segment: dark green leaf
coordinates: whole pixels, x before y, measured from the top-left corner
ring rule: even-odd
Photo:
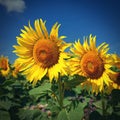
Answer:
[[[4,82],[1,86],[0,84],[0,87],[8,86],[14,83],[16,81],[12,80],[7,80],[5,81]]]
[[[31,90],[29,92],[30,95],[38,95],[43,94],[47,91],[50,91],[51,85],[50,83],[47,83],[43,84],[40,86],[36,88],[34,88]]]
[[[63,110],[59,112],[61,113],[58,114],[58,116],[57,120],[70,120],[67,112],[65,111],[67,110]]]
[[[66,106],[67,106],[71,104],[71,101],[67,98],[65,98],[63,102],[65,107]]]
[[[101,100],[94,102],[93,104],[98,108],[102,109],[102,104]]]
[[[20,119],[21,120],[35,120],[35,118],[37,118],[41,116],[41,114],[40,110],[37,109],[33,110],[27,110],[21,109],[18,114],[18,115]]]
[[[109,115],[112,114],[113,110],[112,106],[110,106],[107,108],[107,112]]]
[[[21,86],[21,85],[20,81],[13,81],[15,82],[11,85],[16,86]]]
[[[0,108],[5,110],[9,110],[11,106],[12,103],[9,101],[0,101]]]
[[[103,114],[102,105],[102,101],[100,100],[95,102],[92,104],[96,106],[96,111],[97,111],[102,115]]]
[[[74,90],[76,94],[80,94],[82,89],[81,88],[80,86],[76,86],[73,90]]]
[[[82,120],[82,119],[84,115],[84,111],[83,111],[85,106],[88,104],[85,102],[81,103],[79,103],[78,107],[77,107],[69,112],[69,116],[70,120]]]
[[[120,72],[120,68],[119,70],[116,66],[114,66],[110,68],[112,71],[116,72]]]
[[[10,117],[10,116],[9,112],[0,110],[0,120],[11,120]]]
[[[56,115],[58,112],[59,114],[60,108],[59,107],[55,105],[50,105],[52,106],[49,106],[51,112]]]
[[[75,87],[86,80],[86,78],[82,76],[76,75],[73,76],[73,78],[72,76],[70,80],[66,80],[64,83],[65,90],[66,89],[70,89]]]

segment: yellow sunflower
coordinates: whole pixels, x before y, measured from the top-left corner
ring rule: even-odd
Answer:
[[[9,61],[7,57],[1,56],[0,59],[0,75],[4,76],[8,75],[8,74],[10,70],[9,64],[8,61]]]
[[[13,51],[19,56],[18,60],[22,67],[20,70],[23,71],[23,74],[26,75],[27,79],[34,84],[36,84],[38,80],[41,80],[47,74],[51,82],[55,77],[56,81],[58,78],[59,73],[66,74],[67,74],[65,70],[66,65],[65,62],[65,58],[67,58],[68,57],[66,52],[64,52],[65,49],[71,45],[63,41],[63,38],[65,38],[65,36],[62,36],[58,37],[58,32],[60,25],[61,24],[55,23],[53,26],[49,36],[47,29],[45,25],[45,21],[42,21],[42,19],[38,20],[35,20],[34,25],[35,28],[32,28],[29,22],[29,26],[24,26],[24,30],[21,30],[22,34],[21,32],[20,37],[17,37],[18,47],[17,45],[13,46],[16,50]]]
[[[108,88],[112,90],[115,89],[120,89],[120,72],[111,72],[110,77],[113,81],[110,85],[110,88]]]
[[[92,92],[98,93],[104,90],[104,85],[109,86],[109,84],[111,81],[108,74],[110,70],[109,68],[112,66],[113,60],[112,58],[111,60],[110,54],[107,54],[108,50],[109,50],[108,46],[105,42],[100,45],[97,48],[96,45],[96,36],[92,37],[94,36],[90,35],[89,38],[85,38],[83,45],[81,44],[79,40],[77,41],[79,42],[75,42],[74,47],[70,49],[72,53],[73,53],[75,57],[70,60],[71,67],[72,73],[73,74],[78,74],[86,77],[88,79],[80,85],[85,86],[87,87],[92,86]],[[88,42],[89,39],[89,44]]]
[[[117,55],[117,54],[113,54],[111,55],[114,61],[114,66],[116,66],[119,70],[120,68],[120,56]]]
[[[18,59],[16,59],[13,65],[14,69],[12,72],[12,76],[16,78],[17,78],[21,68],[21,65],[18,61]]]
[[[112,89],[110,90],[115,89],[120,89],[120,71],[117,71],[119,72],[116,71],[117,72],[112,71],[110,73],[110,75],[109,75],[113,82],[111,84],[109,89]],[[114,66],[118,68],[120,70],[120,56],[119,56],[116,54],[112,54],[111,56],[113,57],[114,61]]]

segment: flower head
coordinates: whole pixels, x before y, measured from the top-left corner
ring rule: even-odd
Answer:
[[[110,88],[111,90],[116,89],[120,89],[120,56],[117,55],[117,54],[113,54],[111,55],[114,61],[114,67],[116,67],[119,71],[114,72],[116,71],[111,71],[109,75],[113,82],[110,84]]]
[[[8,62],[8,58],[3,56],[0,56],[0,75],[4,76],[8,75],[8,74],[10,70],[9,63]]]
[[[21,68],[21,64],[19,63],[18,59],[16,59],[13,65],[14,69],[12,72],[12,76],[16,78],[17,78]]]
[[[36,84],[38,80],[40,80],[46,75],[48,75],[51,82],[52,81],[54,77],[57,81],[58,77],[58,75],[59,73],[66,74],[65,67],[66,67],[65,62],[65,58],[68,58],[67,53],[64,52],[65,49],[71,45],[66,43],[62,39],[66,37],[64,36],[58,37],[58,32],[60,25],[61,24],[55,23],[53,26],[49,35],[46,27],[44,22],[43,22],[41,18],[40,20],[35,20],[34,27],[35,25],[35,29],[33,29],[29,22],[29,26],[24,26],[24,29],[26,30],[21,30],[22,32],[20,35],[20,37],[17,37],[17,41],[19,45],[19,46],[14,45],[14,48],[17,49],[13,51],[19,56],[18,60],[22,67],[20,70],[23,71],[23,74],[26,75],[27,79],[34,84]]]
[[[114,61],[114,66],[116,66],[119,70],[120,68],[120,56],[116,54],[113,54],[111,55]]]
[[[74,47],[75,48],[71,48],[71,50],[75,57],[70,60],[71,68],[73,74],[78,74],[86,77],[88,79],[80,85],[85,86],[92,86],[92,92],[94,92],[98,93],[100,91],[104,90],[104,85],[110,86],[109,85],[109,84],[111,81],[109,77],[108,72],[111,70],[109,69],[112,65],[113,59],[111,59],[109,54],[107,54],[108,49],[109,51],[108,44],[104,43],[103,43],[97,47],[96,46],[96,37],[92,37],[92,35],[90,35],[89,38],[89,44],[88,42],[88,38],[85,39],[83,45],[81,44],[79,40],[77,41],[79,42],[75,42]]]

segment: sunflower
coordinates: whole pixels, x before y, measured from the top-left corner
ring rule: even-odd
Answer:
[[[22,34],[21,32],[20,37],[17,37],[17,41],[19,45],[14,45],[13,47],[15,48],[14,52],[19,56],[18,60],[22,67],[21,67],[20,71],[22,71],[25,76],[26,74],[26,78],[35,85],[36,84],[38,80],[40,80],[46,75],[49,77],[50,81],[50,82],[54,79],[58,80],[59,73],[63,74],[67,74],[65,70],[66,65],[65,63],[65,59],[68,57],[66,51],[65,53],[65,49],[69,47],[71,45],[62,40],[66,37],[64,36],[62,36],[58,37],[58,32],[60,25],[61,24],[55,23],[53,26],[49,35],[45,25],[45,21],[42,21],[42,19],[38,20],[35,20],[34,25],[35,28],[34,28],[29,24],[28,26],[24,26],[24,30],[21,30]]]
[[[20,62],[19,64],[18,59],[16,59],[13,65],[14,70],[12,72],[12,76],[16,78],[17,78],[21,68]]]
[[[0,75],[4,76],[8,75],[8,74],[10,70],[9,64],[8,61],[9,61],[7,57],[1,56],[0,59]]]
[[[72,75],[75,74],[81,75],[86,77],[87,79],[86,81],[81,84],[81,85],[85,87],[86,86],[87,88],[92,86],[92,92],[98,93],[104,90],[104,85],[109,86],[111,79],[109,78],[109,74],[108,74],[110,70],[109,68],[112,66],[113,60],[112,58],[111,60],[110,54],[107,54],[108,50],[109,50],[108,46],[105,42],[100,45],[97,48],[96,45],[96,36],[92,37],[94,36],[90,35],[88,40],[87,36],[84,41],[83,45],[81,44],[79,40],[78,41],[74,43],[74,47],[70,49],[74,56],[70,61],[71,71],[72,69]],[[89,39],[89,44],[88,42]]]
[[[114,72],[116,71],[111,71],[110,74],[110,78],[111,78],[113,82],[111,83],[110,88],[111,90],[116,89],[120,89],[120,56],[119,56],[116,54],[112,54],[111,56],[113,57],[114,61],[114,67],[116,67],[119,71]]]
[[[116,66],[119,70],[120,68],[120,56],[117,55],[117,54],[113,54],[111,55],[114,61],[114,66]]]

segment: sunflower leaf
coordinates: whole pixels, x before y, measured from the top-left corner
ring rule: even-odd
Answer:
[[[0,120],[11,120],[9,112],[0,110]]]
[[[69,112],[69,116],[70,120],[82,120],[82,119],[84,115],[84,111],[83,110],[84,108],[87,104],[87,102],[82,102],[84,103],[78,103],[80,104],[76,107],[74,108],[76,109],[74,109]]]
[[[114,66],[110,68],[112,71],[116,72],[120,72],[120,69],[115,66]]]
[[[77,75],[75,75],[68,80],[64,81],[64,85],[65,89],[69,89],[73,88],[77,86],[81,83],[85,81],[87,79],[85,77]]]
[[[0,85],[1,87],[8,86],[9,86],[14,83],[14,80],[7,80],[5,81],[4,82],[4,83]]]
[[[46,84],[42,84],[41,86],[34,88],[31,90],[29,92],[30,95],[40,95],[49,91],[51,91],[51,84],[49,83],[44,83]]]
[[[39,117],[40,118],[41,117],[41,113],[40,110],[34,109],[36,110],[28,110],[20,109],[18,113],[18,115],[20,119],[21,120],[33,120],[34,118],[34,120]]]
[[[59,112],[58,116],[57,120],[70,120],[66,110],[62,109],[64,110],[60,111],[60,114]]]

